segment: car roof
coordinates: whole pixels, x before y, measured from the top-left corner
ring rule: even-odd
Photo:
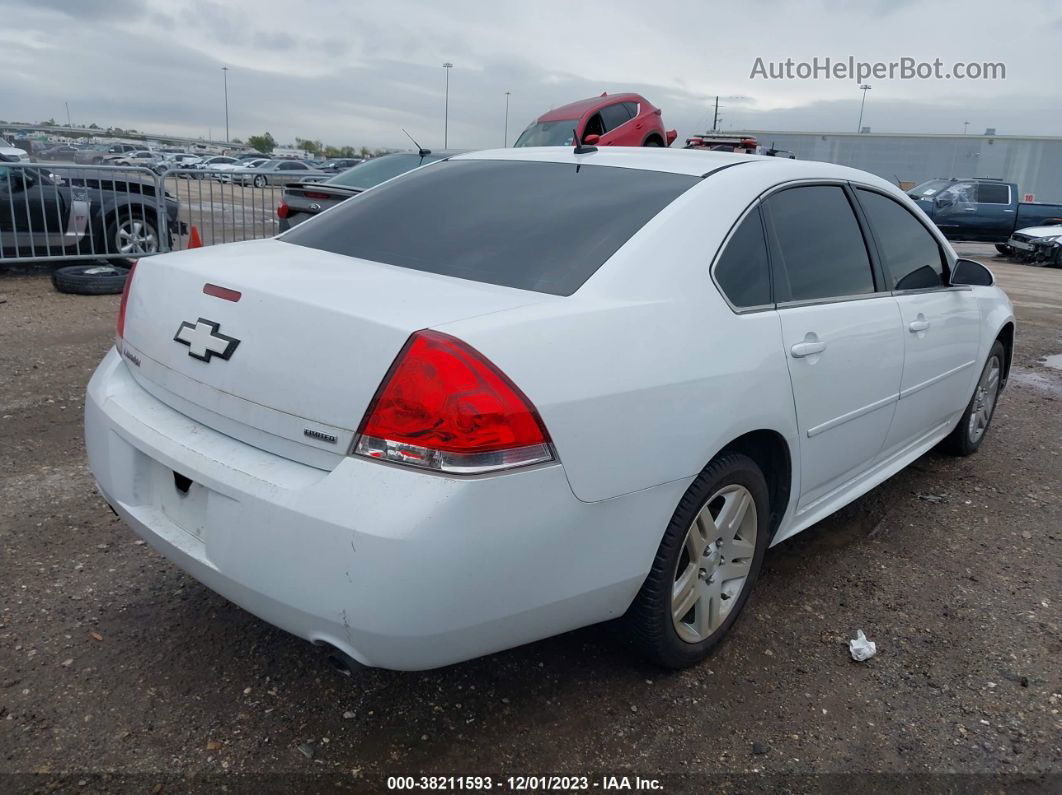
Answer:
[[[454,159],[506,160],[563,163],[606,166],[700,176],[743,163],[756,163],[758,173],[768,172],[780,182],[795,179],[853,179],[865,182],[885,182],[879,178],[853,168],[823,162],[704,150],[659,148],[655,147],[601,147],[592,152],[576,155],[572,147],[525,147],[477,151],[458,155]]]
[[[471,150],[463,149],[439,149],[437,150],[429,150],[426,156],[430,156],[440,158],[448,158],[469,153]],[[416,150],[398,150],[367,159],[363,162],[369,162],[373,160],[396,155],[411,155],[416,156],[420,153]]]
[[[538,117],[538,122],[556,121],[579,118],[589,111],[614,103],[627,101],[643,103],[647,101],[641,95],[634,93],[623,93],[610,95],[604,94],[595,97],[579,100],[551,110]]]

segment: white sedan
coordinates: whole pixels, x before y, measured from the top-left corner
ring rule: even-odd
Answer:
[[[143,261],[129,278],[118,321],[118,339],[87,387],[86,442],[91,469],[107,502],[142,538],[206,585],[269,622],[369,666],[414,670],[444,665],[621,616],[642,652],[662,666],[679,667],[699,661],[739,617],[769,547],[814,524],[880,483],[939,443],[964,456],[981,446],[1010,365],[1015,330],[1011,304],[984,265],[961,258],[908,197],[875,175],[822,163],[702,151],[554,147],[465,153],[393,179],[275,238],[166,254]]]

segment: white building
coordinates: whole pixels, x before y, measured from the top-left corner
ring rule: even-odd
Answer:
[[[1043,137],[1000,135],[955,135],[804,132],[781,132],[755,130],[741,132],[756,137],[760,145],[792,151],[798,159],[816,160],[846,165],[868,171],[894,182],[918,183],[936,177],[979,177],[998,178],[1017,183],[1022,196],[1032,194],[1037,201],[1062,202],[1062,137]]]

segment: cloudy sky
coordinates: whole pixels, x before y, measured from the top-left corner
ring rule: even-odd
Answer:
[[[683,137],[709,127],[714,96],[721,95],[723,129],[855,131],[861,97],[855,80],[766,80],[749,78],[757,58],[770,61],[855,58],[862,61],[927,60],[1006,63],[1006,80],[983,81],[871,79],[863,124],[876,131],[961,133],[966,120],[972,134],[993,126],[1001,134],[1062,135],[1062,85],[1056,64],[1062,36],[1062,4],[1057,0],[758,0],[754,2],[541,1],[520,3],[472,0],[299,0],[0,0],[0,120],[65,120],[67,101],[73,121],[195,136],[224,137],[222,66],[228,66],[231,135],[242,138],[268,130],[282,143],[298,136],[360,146],[404,146],[403,126],[427,146],[442,146],[444,61],[451,61],[449,142],[452,147],[499,146],[503,140],[505,92],[510,91],[509,141],[533,118],[549,108],[604,91],[638,90],[663,109],[665,122]]]

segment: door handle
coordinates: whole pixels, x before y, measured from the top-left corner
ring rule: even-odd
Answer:
[[[917,319],[909,323],[908,329],[912,333],[916,333],[923,332],[929,329],[931,325],[929,321],[923,318],[921,319]]]
[[[826,343],[819,341],[805,341],[793,345],[791,348],[791,355],[795,358],[802,358],[821,353],[826,350]]]

